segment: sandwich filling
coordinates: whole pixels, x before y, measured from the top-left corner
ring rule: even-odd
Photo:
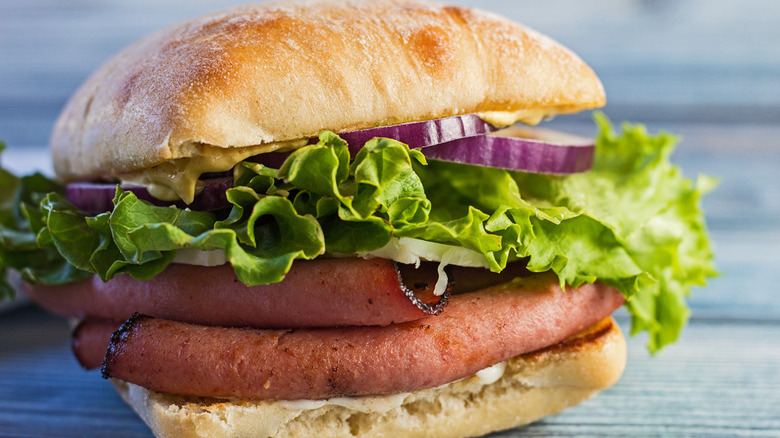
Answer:
[[[675,340],[688,315],[684,299],[692,286],[705,284],[706,277],[713,274],[712,255],[699,199],[713,184],[706,176],[693,183],[668,161],[675,142],[671,135],[648,136],[641,126],[626,126],[624,135],[616,135],[604,117],[597,118],[600,128],[592,170],[564,176],[526,173],[425,159],[421,153],[391,139],[371,139],[354,158],[336,134],[323,133],[319,143],[300,147],[277,168],[245,161],[235,167],[233,186],[225,193],[231,209],[215,213],[150,205],[130,192],[117,189],[112,211],[95,215],[82,213],[62,196],[63,187],[38,175],[17,179],[7,173],[4,196],[2,264],[20,270],[29,282],[58,285],[98,275],[104,282],[124,272],[139,280],[155,278],[173,262],[179,250],[222,251],[240,281],[248,286],[281,282],[297,259],[370,255],[405,258],[409,252],[387,253],[401,242],[421,241],[463,249],[439,253],[443,265],[486,263],[489,271],[500,272],[511,262],[522,262],[530,272],[555,272],[561,285],[574,287],[598,281],[616,288],[626,297],[634,331],[649,331],[649,348],[654,351]]]
[[[202,188],[203,183],[199,180],[202,174],[225,172],[231,170],[239,163],[251,157],[272,152],[278,153],[291,152],[310,143],[311,139],[306,138],[296,140],[273,142],[241,147],[222,147],[193,143],[189,143],[181,148],[184,156],[143,170],[119,175],[120,183],[124,185],[137,185],[145,187],[150,194],[158,199],[168,201],[183,200],[190,204]],[[480,113],[479,117],[491,125],[498,127],[507,127],[519,122],[528,125],[538,124],[548,114],[543,110],[523,110],[514,112],[496,111]]]

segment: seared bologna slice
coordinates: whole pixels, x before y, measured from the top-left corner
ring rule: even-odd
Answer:
[[[561,290],[554,275],[542,274],[476,292],[454,296],[446,312],[416,321],[388,326],[290,330],[261,330],[209,327],[135,315],[113,335],[103,366],[103,377],[115,377],[159,392],[214,397],[235,397],[253,399],[309,399],[398,393],[433,387],[472,375],[479,370],[514,356],[553,345],[608,316],[624,302],[622,295],[615,289],[601,284],[585,285],[577,289]]]
[[[435,268],[414,272],[414,281],[407,287],[401,284],[401,276],[391,260],[350,258],[297,261],[281,283],[249,287],[239,281],[230,265],[211,267],[173,264],[152,280],[136,280],[124,274],[104,283],[97,275],[86,281],[55,286],[37,285],[27,286],[28,294],[45,308],[60,315],[81,318],[90,317],[123,321],[136,312],[161,318],[207,325],[264,328],[321,327],[359,325],[382,325],[419,319],[430,313],[441,312],[447,298],[434,297],[432,292],[437,276]]]
[[[109,345],[111,334],[120,327],[123,323],[110,320],[90,318],[79,323],[74,330],[72,337],[72,349],[75,356],[84,369],[93,369],[101,366],[107,349]]]

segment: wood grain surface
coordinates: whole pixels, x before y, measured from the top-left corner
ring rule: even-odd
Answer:
[[[780,167],[780,3],[769,0],[731,1],[725,0],[563,1],[463,0],[452,3],[479,6],[530,25],[570,46],[592,65],[604,81],[609,101],[606,111],[613,119],[646,122],[651,130],[665,129],[683,136],[675,158],[691,177],[703,172],[721,178],[721,186],[704,201],[722,275],[691,296],[692,319],[679,341],[652,358],[645,350],[643,336],[629,339],[629,366],[618,384],[590,401],[528,427],[499,433],[495,437],[556,436],[780,436]],[[166,25],[226,6],[229,2],[200,0],[183,1],[1,0],[0,5],[0,136],[9,146],[2,163],[21,172],[51,169],[45,150],[52,123],[71,92],[108,56],[141,36]],[[96,372],[82,372],[70,353],[68,323],[28,305],[0,314],[0,437],[150,437],[151,433]],[[588,114],[557,118],[551,126],[585,134],[594,132]],[[628,317],[620,311],[618,321],[627,329]]]

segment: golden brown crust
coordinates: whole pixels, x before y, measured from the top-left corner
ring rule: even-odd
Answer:
[[[140,387],[117,380],[113,381],[121,395],[140,415],[158,437],[284,437],[307,436],[330,437],[458,437],[477,436],[529,423],[581,402],[615,383],[622,373],[626,359],[625,341],[615,321],[609,318],[555,346],[507,360],[505,374],[494,383],[484,384],[474,377],[439,387],[411,393],[402,397],[396,404],[383,407],[381,403],[353,409],[335,405],[327,405],[308,410],[295,409],[278,402],[223,401],[181,397],[151,392]]]
[[[56,123],[51,142],[56,172],[65,180],[97,178],[147,168],[171,159],[196,155],[200,146],[239,147],[313,136],[325,128],[337,132],[476,112],[532,110],[553,114],[600,106],[604,103],[603,89],[596,75],[576,55],[544,36],[492,14],[459,7],[449,7],[413,0],[303,0],[243,6],[184,23],[149,36],[123,51],[97,71],[75,94]]]

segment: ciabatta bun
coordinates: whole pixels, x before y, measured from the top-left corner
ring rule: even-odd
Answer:
[[[328,0],[320,1],[293,1],[248,5],[183,23],[152,35],[125,49],[97,71],[73,96],[57,122],[50,141],[57,175],[65,181],[105,178],[158,165],[166,161],[206,153],[203,147],[236,148],[316,136],[321,130],[344,131],[479,112],[519,112],[516,117],[533,123],[546,116],[600,106],[605,102],[603,87],[592,70],[573,53],[545,36],[493,14],[414,0]]]

